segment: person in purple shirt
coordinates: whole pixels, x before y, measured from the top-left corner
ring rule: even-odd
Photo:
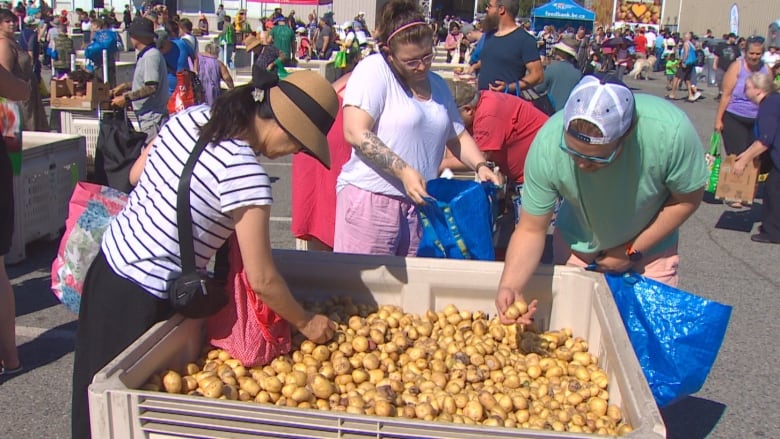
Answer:
[[[732,171],[738,175],[742,174],[749,163],[753,162],[767,152],[771,161],[771,168],[766,182],[765,193],[763,200],[763,220],[758,233],[751,236],[752,241],[762,243],[780,243],[780,94],[777,93],[778,87],[769,74],[760,72],[750,74],[745,83],[745,95],[758,106],[758,112],[756,120],[756,140],[743,152],[739,154]]]

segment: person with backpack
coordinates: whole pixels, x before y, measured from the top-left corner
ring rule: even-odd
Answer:
[[[694,55],[695,53],[695,62],[693,71],[691,75],[691,87],[694,91],[694,99],[692,102],[697,100],[696,93],[700,98],[701,94],[698,90],[698,81],[699,77],[703,72],[703,68],[706,63],[706,56],[704,50],[703,44],[696,35],[694,36],[692,41],[695,48]]]
[[[701,97],[701,92],[697,91],[691,80],[696,64],[696,48],[693,42],[693,36],[691,32],[687,32],[684,36],[681,50],[680,51],[680,65],[678,69],[672,85],[672,89],[666,98],[672,100],[677,99],[675,94],[679,85],[680,81],[684,81],[689,91],[688,102],[694,102]]]

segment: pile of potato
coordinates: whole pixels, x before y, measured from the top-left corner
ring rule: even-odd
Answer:
[[[340,325],[336,335],[328,344],[318,345],[297,335],[293,341],[293,353],[275,359],[267,366],[247,369],[225,351],[207,347],[202,361],[187,364],[182,371],[169,370],[152,377],[143,389],[303,408],[470,424],[618,435],[632,431],[617,406],[609,404],[608,377],[597,365],[597,358],[589,353],[587,342],[566,329],[538,334],[527,332],[517,325],[504,325],[480,312],[461,311],[451,304],[439,312],[428,311],[424,316],[405,314],[399,307],[356,305],[347,298],[335,298],[326,302],[306,304],[310,310],[326,314]],[[517,303],[509,313],[521,313],[525,304]]]

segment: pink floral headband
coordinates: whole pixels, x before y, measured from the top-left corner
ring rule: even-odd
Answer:
[[[404,25],[400,27],[394,31],[388,36],[387,40],[387,44],[389,44],[392,39],[393,38],[402,31],[409,28],[420,25],[428,25],[423,21],[415,21]]]

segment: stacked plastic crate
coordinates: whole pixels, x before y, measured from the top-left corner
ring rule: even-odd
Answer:
[[[64,226],[67,215],[69,202],[73,189],[78,181],[86,178],[85,137],[55,133],[23,132],[23,143],[22,170],[20,175],[14,177],[14,231],[11,250],[4,260],[9,263],[21,262],[26,256],[25,244],[42,238],[56,239]]]

